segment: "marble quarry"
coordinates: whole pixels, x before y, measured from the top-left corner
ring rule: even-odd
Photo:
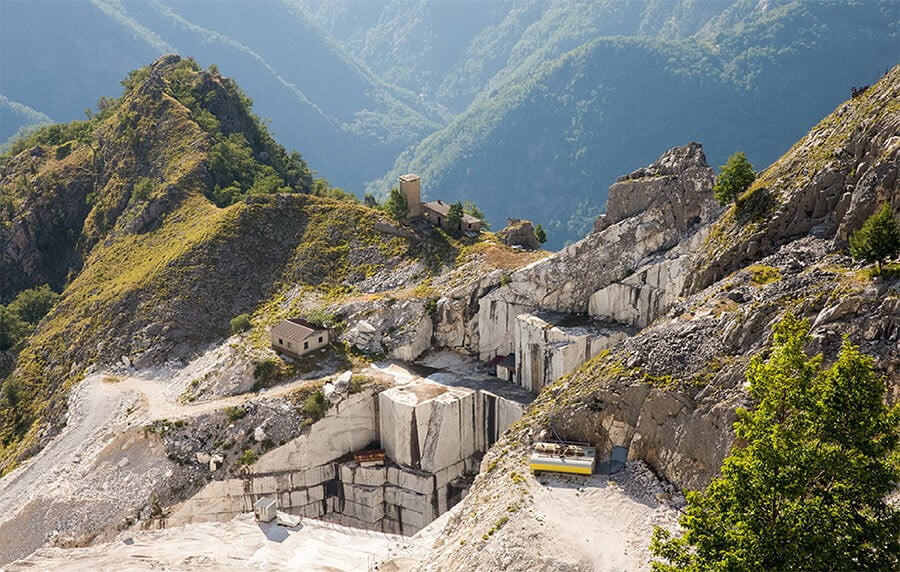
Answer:
[[[460,501],[465,495],[472,477],[477,473],[482,455],[510,424],[520,418],[528,401],[523,392],[515,399],[490,390],[490,385],[502,382],[474,382],[464,386],[447,385],[420,378],[408,384],[393,387],[378,393],[370,390],[356,394],[332,407],[324,418],[313,424],[307,433],[261,456],[242,477],[212,482],[174,509],[163,523],[167,527],[207,520],[227,521],[237,514],[252,511],[253,503],[265,495],[277,500],[279,510],[289,514],[332,521],[344,525],[400,534],[412,535]],[[376,442],[388,453],[383,466],[364,467],[352,460],[352,454]]]
[[[599,325],[582,318],[579,323],[572,323],[573,316],[549,312],[518,315],[514,333],[516,361],[515,382],[532,393],[537,393],[547,384],[560,377],[569,373],[599,353],[625,338],[627,334],[625,329]]]

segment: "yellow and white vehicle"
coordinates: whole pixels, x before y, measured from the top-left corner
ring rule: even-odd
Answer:
[[[596,448],[583,443],[576,443],[560,442],[556,443],[540,442],[535,444],[530,460],[529,466],[532,472],[545,471],[589,475],[594,472],[596,459]]]

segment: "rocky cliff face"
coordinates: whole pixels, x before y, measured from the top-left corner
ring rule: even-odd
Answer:
[[[83,255],[77,247],[82,226],[90,208],[87,199],[94,188],[96,175],[90,164],[90,152],[84,148],[68,154],[56,152],[40,147],[35,147],[0,166],[0,185],[11,193],[15,190],[21,193],[22,204],[16,205],[12,202],[0,215],[4,222],[0,227],[0,244],[4,245],[0,257],[0,272],[4,277],[0,286],[0,303],[8,303],[19,291],[42,284],[48,284],[58,291],[62,290],[71,272],[77,272],[81,267]]]
[[[900,201],[896,193],[900,167],[900,68],[895,67],[878,83],[844,104],[823,120],[787,153],[762,173],[748,192],[737,201],[737,206],[717,222],[703,255],[695,260],[690,283],[690,291],[698,291],[735,270],[776,251],[784,244],[809,234],[834,241],[834,248],[846,247],[849,234],[861,226],[880,204],[889,203],[895,211],[900,210]]]
[[[840,107],[759,177],[753,187],[722,213],[707,199],[684,200],[693,193],[708,193],[713,174],[699,162],[699,149],[692,146],[674,150],[652,165],[620,179],[610,191],[609,213],[597,221],[595,233],[560,254],[513,275],[512,283],[485,296],[478,314],[482,346],[489,353],[500,348],[512,314],[544,304],[571,311],[585,310],[644,328],[543,390],[524,417],[484,459],[481,475],[456,516],[446,526],[426,569],[492,566],[499,554],[521,570],[547,565],[538,547],[555,543],[538,529],[526,534],[518,530],[542,511],[535,499],[507,482],[526,473],[531,443],[558,435],[565,439],[590,442],[607,455],[613,446],[627,447],[629,459],[645,461],[658,474],[683,489],[702,488],[715,475],[732,444],[735,408],[751,405],[742,385],[749,358],[765,349],[772,324],[789,311],[810,320],[814,341],[810,350],[833,360],[844,335],[875,359],[875,368],[885,376],[892,402],[900,397],[900,290],[897,277],[873,278],[845,254],[846,238],[882,203],[900,211],[897,171],[900,140],[900,66],[875,86]],[[569,567],[583,570],[584,562]],[[694,164],[692,171],[678,165]]]
[[[615,308],[605,308],[596,303],[591,308],[591,297],[597,292],[665,260],[679,258],[685,249],[678,247],[711,220],[717,210],[709,192],[714,182],[714,174],[707,164],[700,144],[693,143],[667,152],[652,164],[620,179],[611,187],[609,212],[598,219],[593,233],[555,255],[511,275],[509,283],[479,300],[479,328],[478,352],[483,359],[510,352],[516,316],[536,309],[585,314],[589,312],[596,317],[622,318]],[[679,285],[670,286],[658,280],[652,285],[660,290],[673,289],[676,297],[680,292]]]

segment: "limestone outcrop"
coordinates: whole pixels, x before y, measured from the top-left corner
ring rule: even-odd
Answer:
[[[507,219],[507,226],[496,233],[498,238],[507,246],[518,247],[530,250],[540,249],[541,245],[536,236],[534,226],[530,221],[517,219]]]
[[[500,285],[503,279],[503,272],[495,271],[477,280],[451,289],[437,301],[434,331],[435,345],[468,354],[478,354],[479,342],[479,308],[485,296]]]
[[[607,318],[629,325],[645,325],[667,309],[681,293],[684,283],[682,258],[690,253],[691,240],[719,211],[710,193],[715,178],[699,144],[693,143],[668,151],[652,164],[621,178],[610,188],[608,213],[597,219],[594,232],[555,255],[513,273],[507,283],[478,300],[478,354],[484,360],[516,351],[515,333],[518,316],[538,310],[547,310]],[[546,379],[532,386],[539,387],[553,380]],[[581,362],[591,357],[589,351]]]
[[[401,300],[387,298],[379,300],[363,302],[353,302],[338,308],[337,313],[346,317],[347,329],[341,334],[340,339],[361,350],[374,355],[385,354],[397,359],[406,360],[414,360],[431,347],[433,328],[433,321],[426,308],[425,302],[417,299]]]

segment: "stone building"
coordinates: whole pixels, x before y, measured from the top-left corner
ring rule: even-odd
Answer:
[[[415,220],[423,217],[423,206],[421,201],[420,176],[413,174],[408,174],[399,176],[399,190],[406,200],[409,209],[407,216],[408,220]]]
[[[272,328],[270,332],[271,346],[274,350],[298,357],[325,346],[329,343],[329,331],[299,318],[291,318],[281,322]]]
[[[425,217],[434,225],[449,230],[459,230],[465,232],[480,232],[482,221],[468,214],[463,213],[458,226],[452,229],[448,217],[451,205],[440,200],[428,202],[422,205]]]
[[[447,220],[451,205],[440,200],[422,203],[421,199],[420,176],[413,174],[408,174],[399,176],[399,190],[406,200],[408,207],[407,220],[416,220],[425,218],[434,225],[449,230],[458,230],[464,232],[472,232],[477,233],[481,231],[482,221],[468,214],[463,214],[459,224],[456,228],[451,228],[451,224]]]

